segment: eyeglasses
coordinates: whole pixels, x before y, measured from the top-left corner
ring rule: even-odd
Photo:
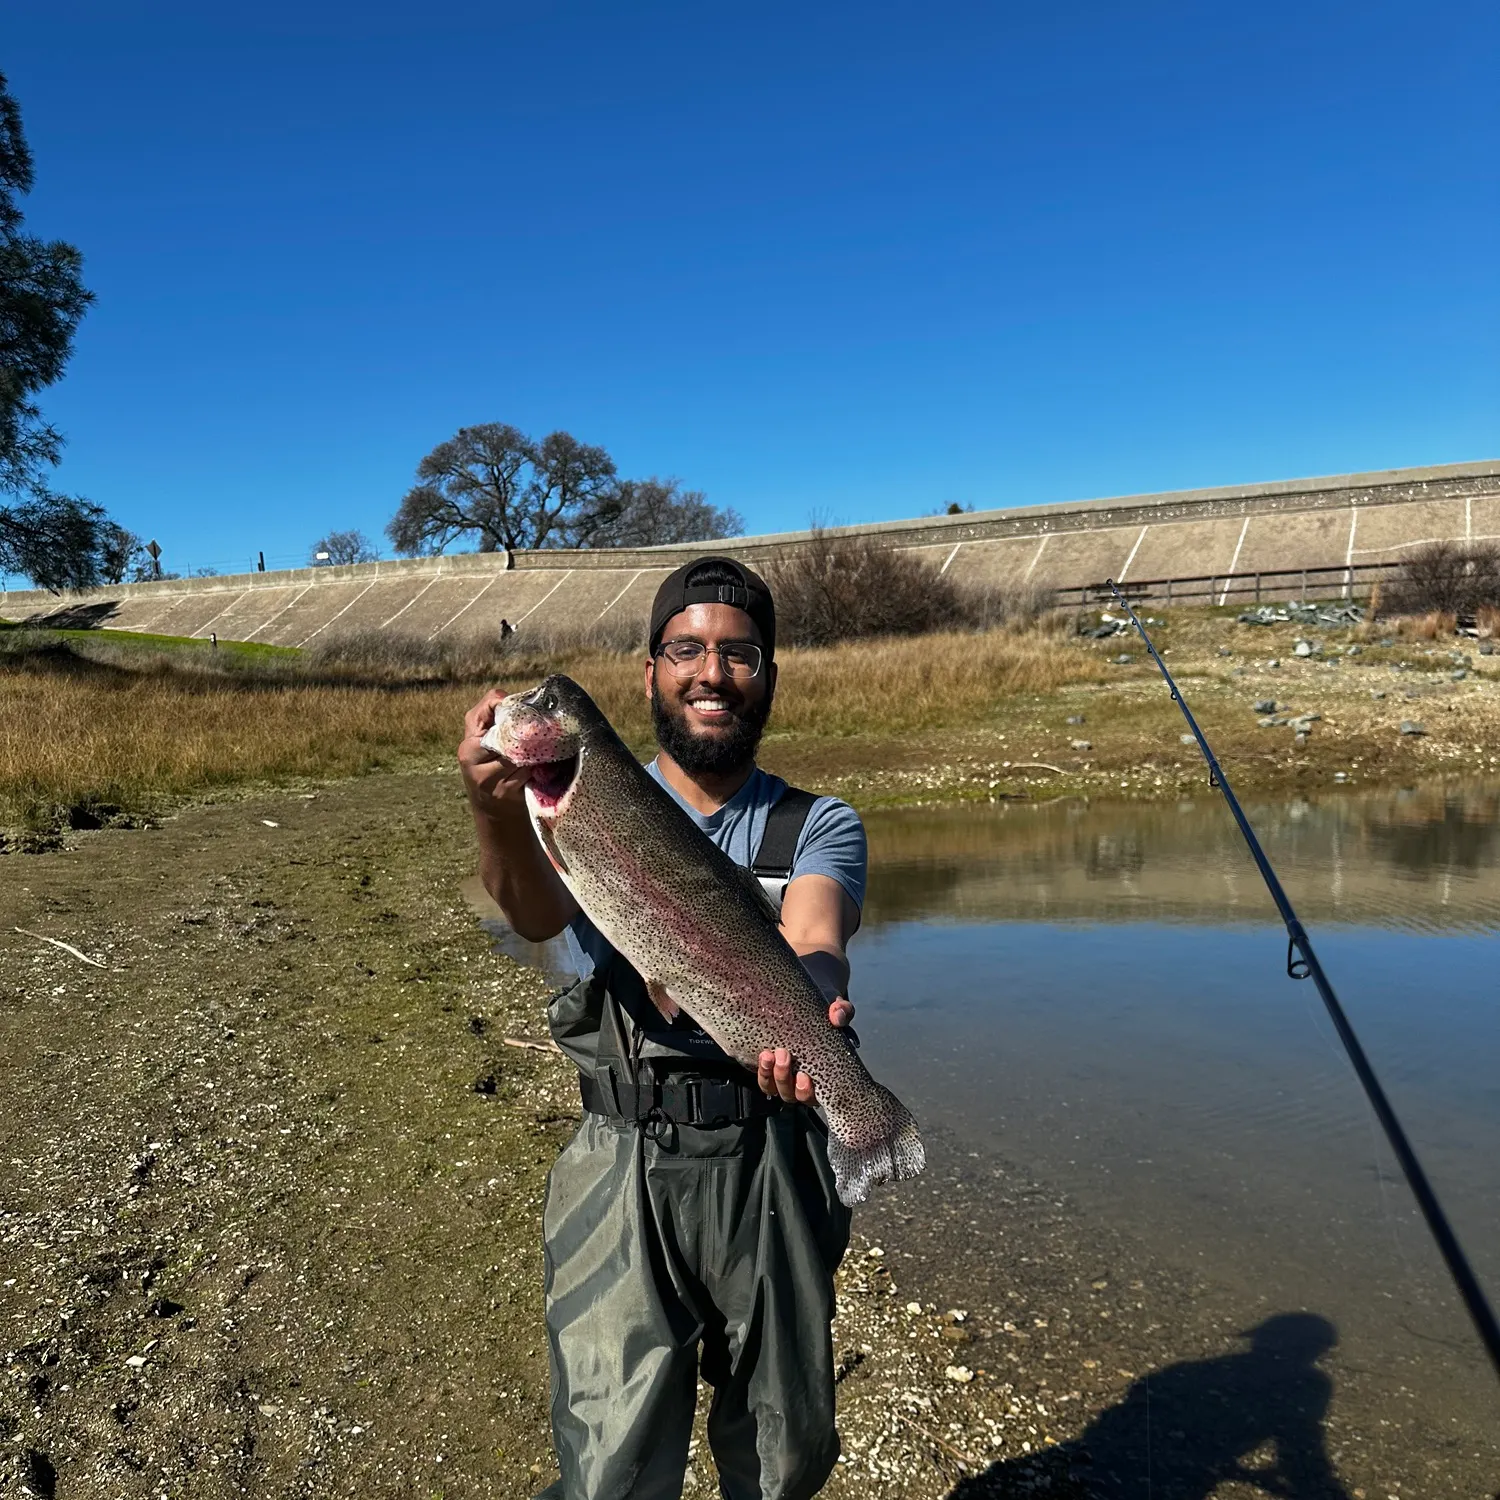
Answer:
[[[763,659],[762,648],[754,643],[739,641],[724,642],[717,646],[708,646],[697,640],[686,638],[663,643],[657,652],[666,662],[673,675],[680,679],[692,678],[702,670],[710,653],[717,655],[722,669],[729,678],[742,680],[753,679],[759,674]]]

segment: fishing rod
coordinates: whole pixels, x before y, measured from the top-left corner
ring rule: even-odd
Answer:
[[[1312,979],[1423,1214],[1477,1332],[1497,1372],[1500,1376],[1500,1324],[1372,1067],[1316,955],[1306,933],[1206,739],[1158,651],[1124,594],[1111,578],[1109,586],[1131,620],[1177,703],[1210,770],[1210,785],[1221,791],[1275,904],[1288,933],[1287,974],[1293,980]]]

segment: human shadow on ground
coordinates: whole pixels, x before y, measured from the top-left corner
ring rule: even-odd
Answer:
[[[1221,1483],[1236,1481],[1285,1500],[1351,1500],[1335,1472],[1325,1446],[1323,1423],[1332,1396],[1332,1381],[1317,1362],[1338,1340],[1331,1322],[1310,1312],[1275,1315],[1245,1334],[1250,1348],[1216,1358],[1176,1363],[1137,1379],[1118,1403],[1101,1413],[1077,1439],[1026,1457],[1001,1461],[952,1489],[947,1500],[1038,1500],[1210,1500]]]

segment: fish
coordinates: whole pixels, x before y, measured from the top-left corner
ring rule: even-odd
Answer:
[[[915,1119],[898,1098],[871,1076],[848,1037],[828,1020],[828,1002],[780,931],[777,913],[756,879],[709,839],[634,757],[582,686],[558,673],[531,690],[504,698],[481,743],[529,773],[525,794],[529,820],[549,860],[587,917],[640,974],[653,1002],[668,1020],[685,1011],[731,1057],[753,1071],[764,1048],[787,1048],[815,1084],[816,1099],[829,1127],[828,1154],[838,1195],[847,1206],[865,1201],[877,1184],[916,1177],[926,1161]]]

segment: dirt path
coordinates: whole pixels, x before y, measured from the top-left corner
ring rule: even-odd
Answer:
[[[471,866],[466,813],[453,776],[376,776],[302,795],[284,793],[184,811],[155,830],[85,835],[63,852],[0,859],[0,1493],[95,1497],[528,1497],[550,1477],[538,1222],[546,1169],[578,1114],[571,1077],[560,1060],[501,1042],[542,1033],[543,980],[492,953],[457,890]],[[942,1497],[976,1470],[991,1477],[963,1494],[1146,1494],[1139,1377],[1154,1371],[1153,1497],[1266,1494],[1247,1480],[1205,1489],[1199,1481],[1243,1435],[1223,1410],[1263,1412],[1272,1428],[1243,1462],[1273,1465],[1278,1433],[1294,1496],[1488,1495],[1498,1452],[1419,1401],[1386,1400],[1382,1375],[1323,1362],[1336,1381],[1329,1426],[1317,1422],[1318,1378],[1294,1343],[1252,1358],[1234,1333],[1283,1310],[1153,1261],[1013,1166],[972,1161],[957,1143],[935,1141],[933,1173],[858,1218],[837,1323],[845,1456],[828,1494]],[[688,1494],[717,1490],[698,1450]],[[96,967],[15,928],[75,945]],[[1088,1459],[1070,1441],[1093,1424]]]

